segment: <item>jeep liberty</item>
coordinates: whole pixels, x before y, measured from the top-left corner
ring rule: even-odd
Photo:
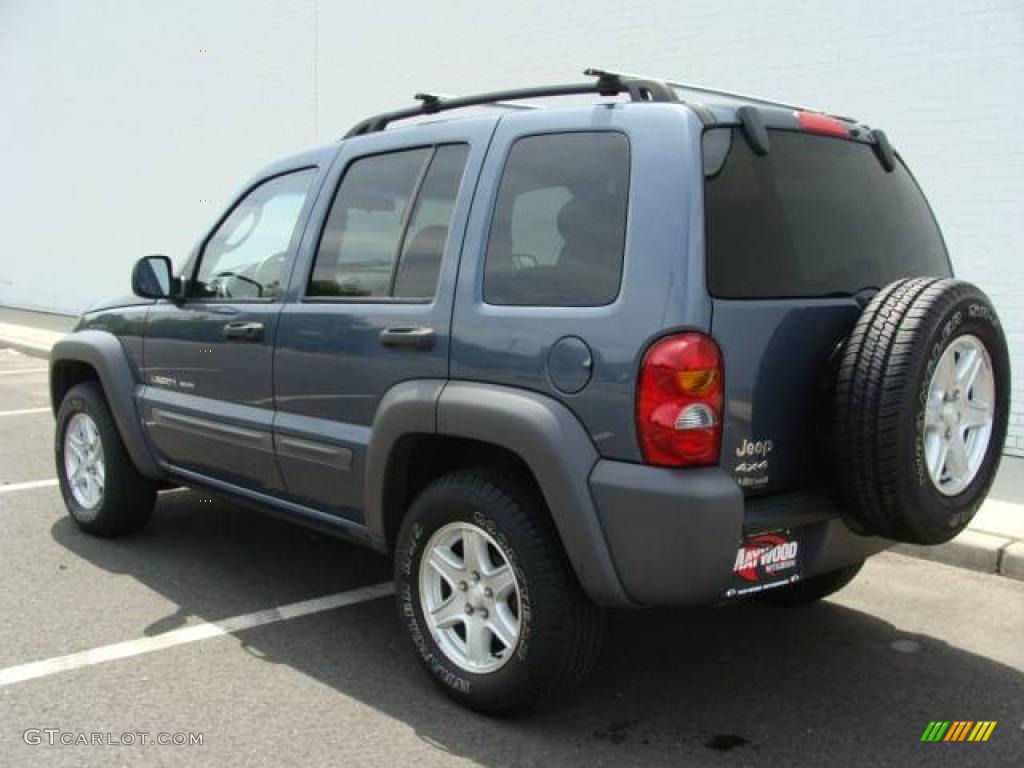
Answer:
[[[585,82],[453,98],[420,93],[418,105],[366,119],[339,141],[271,164],[246,184],[176,273],[164,255],[141,258],[131,275],[134,295],[95,306],[53,349],[50,376],[60,488],[71,516],[84,530],[107,537],[140,530],[152,514],[158,489],[181,485],[217,493],[390,554],[401,621],[427,673],[454,699],[480,711],[507,715],[533,709],[579,682],[598,658],[605,609],[705,605],[750,598],[794,606],[827,596],[853,579],[866,558],[898,542],[941,544],[965,528],[989,490],[1005,439],[1010,391],[1008,353],[997,315],[981,290],[953,278],[946,245],[923,193],[884,133],[855,120],[792,105],[643,77],[588,70]],[[588,103],[537,104],[541,99],[583,95]],[[481,107],[457,120],[428,117],[466,107]]]

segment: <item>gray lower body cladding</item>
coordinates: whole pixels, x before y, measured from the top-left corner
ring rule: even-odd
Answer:
[[[640,605],[702,605],[721,600],[732,583],[737,553],[746,532],[800,529],[804,578],[853,564],[892,545],[888,540],[859,536],[849,531],[825,496],[797,494],[787,499],[748,501],[729,474],[718,468],[677,470],[603,460],[597,463],[590,477],[591,491],[618,577],[630,598]]]

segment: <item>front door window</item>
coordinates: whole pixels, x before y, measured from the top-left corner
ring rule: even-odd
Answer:
[[[316,175],[314,168],[272,178],[253,189],[235,207],[210,238],[204,248],[191,294],[196,298],[235,299],[273,299],[279,297],[286,281],[289,249],[306,196]]]

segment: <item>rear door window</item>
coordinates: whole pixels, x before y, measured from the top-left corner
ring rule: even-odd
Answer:
[[[346,172],[333,201],[320,241],[306,295],[321,298],[372,298],[429,299],[434,296],[451,220],[468,153],[468,144],[451,144],[396,152],[365,157],[354,161]]]
[[[393,296],[397,298],[414,299],[430,298],[435,295],[437,282],[455,203],[468,154],[468,144],[439,146],[431,161],[411,215],[404,238],[394,282]]]
[[[308,291],[308,296],[359,298],[388,297],[407,209],[412,199],[417,181],[430,154],[428,148],[365,157],[355,161],[346,172],[332,204],[320,242]]]
[[[596,306],[612,303],[618,294],[621,280],[626,227],[629,174],[629,144],[624,134],[613,132],[579,132],[524,137],[512,144],[501,181],[488,240],[484,274],[484,300],[491,305]]]
[[[948,255],[935,219],[917,184],[899,159],[892,173],[885,172],[869,144],[773,129],[768,155],[756,156],[736,129],[716,129],[705,134],[705,158],[722,138],[718,131],[732,132],[724,162],[705,181],[708,283],[712,295],[723,298],[772,298],[850,295],[866,288],[879,288],[900,277],[950,274]]]

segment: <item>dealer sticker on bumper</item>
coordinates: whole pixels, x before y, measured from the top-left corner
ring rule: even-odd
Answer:
[[[739,549],[734,563],[732,585],[725,593],[725,597],[737,597],[787,585],[798,581],[801,576],[801,543],[788,529],[755,534],[744,540]]]

